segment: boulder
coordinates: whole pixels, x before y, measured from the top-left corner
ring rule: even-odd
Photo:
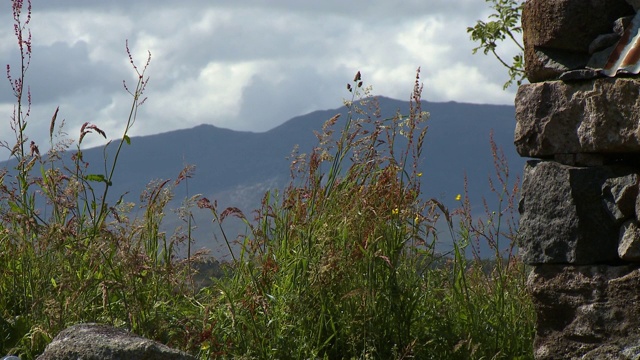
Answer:
[[[544,158],[559,154],[574,154],[585,153],[608,154],[640,153],[640,80],[632,78],[599,78],[593,80],[567,83],[560,81],[551,81],[520,86],[516,96],[516,125],[514,141],[518,153],[524,157]]]
[[[602,198],[602,189],[614,178],[628,176],[629,169],[615,166],[573,167],[550,161],[539,161],[531,160],[525,165],[519,210],[521,215],[518,236],[518,243],[522,260],[528,264],[582,264],[615,263],[619,261],[618,250],[619,228]]]
[[[537,360],[556,359],[637,359],[640,355],[640,307],[636,306],[640,301],[640,265],[612,266],[603,266],[540,265],[536,267],[528,278],[527,285],[532,297],[537,315],[536,337],[534,343],[534,355]]]
[[[168,347],[162,344],[114,327],[90,323],[74,325],[60,332],[36,360],[74,360],[78,359],[89,360],[106,360],[110,359],[117,360],[133,359],[140,360],[195,360],[195,358],[183,352]]]
[[[592,42],[600,35],[613,33],[614,22],[619,18],[635,14],[633,7],[624,0],[529,0],[524,3],[522,14],[523,39],[525,48],[525,70],[529,81],[533,83],[546,80],[555,79],[564,71],[577,69],[586,65],[589,59],[589,48]]]

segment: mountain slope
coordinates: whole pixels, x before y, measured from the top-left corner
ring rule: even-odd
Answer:
[[[150,136],[131,138],[131,145],[123,148],[111,191],[113,196],[129,192],[124,199],[138,203],[140,193],[151,179],[175,179],[186,163],[196,165],[196,176],[188,180],[188,194],[184,188],[178,189],[173,206],[177,206],[184,197],[198,193],[219,201],[220,207],[237,206],[248,214],[258,206],[265,190],[279,188],[287,183],[289,175],[289,156],[295,144],[299,144],[301,152],[307,152],[318,142],[313,132],[321,129],[324,122],[338,113],[343,114],[335,128],[339,132],[347,117],[345,107],[315,112],[294,118],[265,133],[239,132],[207,125]],[[489,143],[490,131],[494,132],[494,140],[504,151],[514,174],[521,174],[524,161],[515,152],[512,139],[515,125],[514,106],[464,104],[454,102],[440,103],[423,102],[422,108],[430,114],[420,169],[423,173],[423,197],[437,197],[450,206],[455,206],[455,195],[464,192],[464,174],[469,176],[469,191],[473,202],[480,208],[482,196],[490,197],[487,177],[494,173]],[[213,230],[209,213],[195,209],[194,215],[199,228],[195,235],[200,239],[196,245],[217,249],[220,245],[212,236]],[[379,97],[382,117],[391,117],[397,112],[408,114],[408,102]],[[103,154],[102,148],[86,149],[84,155],[96,172],[101,169]],[[170,215],[167,219],[168,232],[181,223]],[[236,223],[229,232],[235,235],[239,228]]]

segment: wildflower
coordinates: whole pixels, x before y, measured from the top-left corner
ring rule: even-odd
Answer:
[[[456,201],[460,201],[461,199],[461,194],[457,194],[455,198]]]
[[[420,173],[417,173],[417,177],[422,177],[423,173],[422,172],[418,172]]]
[[[399,210],[400,209],[396,208],[392,210],[392,215],[397,215],[399,212]]]

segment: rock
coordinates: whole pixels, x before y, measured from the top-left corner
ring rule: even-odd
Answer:
[[[589,46],[598,35],[612,33],[614,21],[622,17],[634,14],[633,8],[624,0],[594,0],[586,2],[582,0],[530,0],[525,2],[522,14],[523,39],[525,48],[525,70],[529,81],[533,83],[546,80],[555,79],[564,71],[577,69],[580,63],[583,67],[589,59]],[[564,66],[563,70],[558,68],[558,64]]]
[[[632,20],[635,16],[628,16],[617,19],[614,23],[614,28],[613,26],[614,33],[615,33],[621,37],[623,35],[626,28],[631,22]]]
[[[580,358],[582,360],[608,360],[631,359],[640,359],[640,338],[636,337],[634,338],[622,339],[616,343],[600,346],[590,351]]]
[[[615,177],[623,170],[608,166],[588,167],[576,167],[564,165],[549,161],[529,161],[524,168],[520,207],[520,225],[518,235],[518,243],[522,260],[528,264],[589,264],[619,261],[618,254],[618,244],[619,230],[603,203],[601,196],[602,189],[607,180]]]
[[[635,218],[636,220],[640,221],[640,193],[639,195],[636,199],[635,210],[636,213],[634,214],[636,215]]]
[[[578,153],[616,154],[627,153],[640,153],[640,80],[632,78],[599,78],[589,81],[573,82],[551,81],[520,86],[516,96],[516,126],[514,143],[519,154],[524,157],[546,158],[555,154]]]
[[[533,55],[527,55],[528,48],[525,48],[525,57],[529,58],[525,64],[525,73],[529,82],[534,83],[542,81],[559,79],[560,75],[570,71],[582,69],[586,67],[590,58],[589,54],[575,53],[568,53],[565,51],[553,49],[539,48],[535,50]]]
[[[618,248],[618,253],[620,258],[627,261],[636,262],[640,262],[640,228],[638,222],[635,220],[630,220],[624,224],[620,231],[620,240]]]
[[[6,356],[0,359],[1,360],[20,360],[20,358],[16,356],[11,355],[7,355],[9,356]]]
[[[586,69],[571,70],[563,72],[559,77],[560,80],[565,81],[569,81],[588,80],[593,79],[600,76],[600,73],[596,70],[590,69]]]
[[[587,68],[593,69],[598,72],[599,75],[606,76],[604,68],[605,68],[614,50],[616,49],[617,43],[603,50],[593,53],[587,64]]]
[[[36,360],[73,360],[77,359],[90,360],[152,359],[161,360],[195,360],[195,358],[183,352],[168,347],[162,344],[139,336],[117,328],[92,323],[74,325],[60,332],[46,348],[42,354]]]
[[[606,207],[611,217],[617,225],[621,225],[625,221],[635,217],[636,202],[638,195],[638,175],[634,173],[625,176],[607,179],[602,189],[602,196]]]
[[[640,8],[640,0],[626,0],[627,3],[632,6],[635,11],[638,11]]]
[[[599,51],[604,50],[616,44],[622,35],[615,33],[606,34],[598,35],[592,42],[589,46],[588,53],[591,54],[595,53]]]
[[[557,162],[565,165],[578,166],[599,166],[604,165],[605,161],[605,157],[599,154],[585,154],[580,153],[576,154],[554,154],[553,159]]]
[[[537,360],[556,359],[637,359],[640,352],[640,307],[636,306],[640,301],[640,265],[614,266],[603,266],[542,265],[535,268],[530,275],[527,284],[533,300],[537,315],[536,337],[534,343],[534,355]]]

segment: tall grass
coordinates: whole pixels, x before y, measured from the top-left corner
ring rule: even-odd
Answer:
[[[295,156],[292,165],[292,181],[284,191],[267,193],[230,275],[216,284],[210,319],[213,325],[211,345],[204,347],[213,354],[230,354],[264,359],[309,358],[441,359],[532,358],[533,310],[524,289],[525,268],[513,255],[513,246],[503,250],[499,241],[514,241],[513,200],[518,188],[510,189],[506,161],[492,142],[497,173],[498,212],[489,212],[489,218],[475,220],[467,196],[460,209],[450,213],[439,201],[422,199],[420,189],[421,174],[417,166],[426,132],[428,114],[420,109],[421,85],[417,76],[412,96],[410,115],[380,120],[374,99],[357,100],[362,84],[359,72],[348,88],[354,96],[347,104],[348,116],[337,139],[332,139],[337,118],[330,119],[318,135],[319,143],[310,154]],[[439,218],[446,223],[454,240],[452,253],[436,253],[438,234],[434,227]],[[491,260],[479,258],[477,250],[481,240],[496,252]],[[200,205],[216,213],[216,207],[205,199]],[[240,212],[227,210],[222,214],[244,217]]]
[[[348,87],[347,118],[332,117],[317,134],[319,144],[308,154],[292,153],[291,183],[280,191],[268,191],[252,217],[235,208],[219,209],[216,202],[194,194],[179,213],[187,228],[169,235],[161,225],[174,188],[187,182],[193,171],[188,167],[174,179],[151,182],[136,205],[109,194],[119,157],[124,155],[148,79],[145,74],[150,58],[138,69],[127,45],[126,50],[137,77],[128,118],[115,146],[105,145],[103,172],[89,172],[81,147],[86,136],[108,136],[95,124],[84,124],[76,144],[61,136],[63,123],[56,108],[50,124],[49,150],[41,155],[37,144],[28,140],[31,99],[26,83],[31,51],[29,24],[32,4],[11,0],[22,64],[7,73],[16,97],[16,109],[10,120],[15,139],[1,143],[11,153],[13,168],[0,172],[0,354],[15,353],[26,359],[35,358],[61,329],[78,322],[99,322],[125,328],[189,352],[201,358],[302,359],[525,359],[532,358],[534,312],[524,286],[526,271],[511,247],[515,232],[513,200],[517,194],[503,156],[491,141],[497,171],[491,186],[500,203],[494,213],[485,202],[486,215],[477,217],[465,193],[459,209],[449,212],[441,202],[424,198],[421,188],[422,170],[418,166],[428,127],[428,115],[422,108],[419,71],[412,91],[410,113],[384,119],[358,72]],[[194,277],[201,252],[191,253],[191,214],[193,205],[211,213],[234,261],[224,265],[225,275],[202,287],[195,287]],[[242,218],[249,229],[239,240],[224,233],[224,221],[230,217]],[[450,253],[436,252],[442,236],[436,229],[439,222],[444,222],[454,243]],[[481,257],[478,251],[481,241],[495,251],[489,259]],[[188,258],[177,258],[178,246],[188,247]]]
[[[16,103],[10,122],[14,135],[13,141],[3,140],[1,146],[9,151],[14,168],[0,172],[0,353],[15,352],[30,359],[41,351],[56,333],[73,323],[91,321],[110,323],[156,338],[169,339],[179,317],[173,305],[182,285],[182,264],[173,260],[178,239],[172,239],[162,232],[160,226],[165,206],[172,195],[169,187],[178,184],[166,181],[151,185],[141,198],[145,211],[139,219],[128,216],[134,205],[125,203],[122,197],[113,203],[107,201],[120,154],[131,141],[127,133],[135,122],[138,108],[145,102],[143,95],[148,79],[145,73],[150,61],[150,55],[143,67],[137,68],[127,44],[126,51],[137,77],[135,87],[125,89],[132,97],[130,109],[122,134],[113,150],[110,143],[105,146],[103,172],[91,173],[80,146],[87,136],[108,136],[97,125],[86,123],[81,127],[75,149],[70,148],[71,142],[62,136],[64,122],[57,115],[65,109],[56,109],[49,125],[49,150],[40,154],[39,144],[29,140],[30,125],[31,94],[27,84],[28,69],[31,58],[31,35],[28,28],[31,17],[31,2],[11,1],[21,61],[17,69],[8,66],[7,77],[12,87]]]

